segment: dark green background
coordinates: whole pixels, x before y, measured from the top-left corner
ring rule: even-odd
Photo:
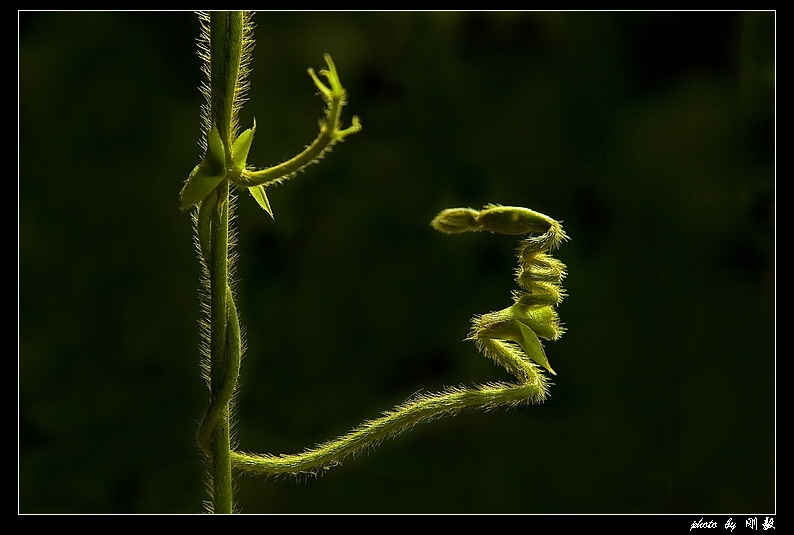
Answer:
[[[313,139],[323,108],[305,68],[323,68],[322,53],[331,52],[350,97],[344,120],[357,113],[365,129],[295,180],[271,191],[275,223],[245,193],[237,210],[239,302],[248,341],[237,414],[241,449],[286,454],[335,436],[413,395],[452,386],[508,378],[465,341],[470,316],[509,306],[516,239],[489,235],[443,236],[427,225],[441,208],[499,203],[527,206],[561,220],[572,239],[556,255],[569,266],[568,296],[559,309],[569,332],[546,350],[558,375],[546,404],[525,409],[472,414],[424,425],[315,480],[239,478],[237,497],[242,511],[285,513],[775,513],[774,12],[258,13],[250,98],[241,115],[243,126],[258,125],[249,163],[266,167],[293,155]],[[26,513],[188,513],[202,511],[204,470],[193,437],[207,399],[197,351],[198,275],[189,216],[177,210],[177,193],[199,157],[200,64],[196,56],[197,19],[193,13],[23,13],[19,14],[19,511]]]

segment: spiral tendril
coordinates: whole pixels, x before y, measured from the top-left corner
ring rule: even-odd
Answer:
[[[565,332],[555,309],[566,295],[560,284],[566,273],[565,264],[549,255],[568,239],[559,222],[545,215],[526,208],[489,204],[479,211],[468,208],[456,208],[443,210],[430,224],[440,232],[453,233],[484,231],[509,235],[534,234],[521,241],[517,251],[519,263],[516,273],[516,281],[521,289],[513,292],[513,305],[502,310],[477,316],[472,319],[472,327],[467,339],[474,340],[481,353],[497,362],[516,375],[522,374],[520,362],[529,358],[556,376],[549,363],[540,339],[557,340]]]
[[[565,295],[559,284],[565,275],[565,265],[548,254],[568,239],[558,222],[544,215],[525,208],[487,205],[482,211],[460,208],[444,210],[430,224],[444,233],[483,231],[512,235],[534,234],[521,242],[517,252],[519,263],[516,278],[521,289],[514,292],[512,307],[474,317],[468,339],[474,340],[479,351],[485,356],[493,360],[516,378],[517,382],[501,382],[447,389],[438,393],[417,396],[385,412],[378,418],[364,422],[347,434],[296,454],[269,455],[232,452],[232,463],[235,468],[247,472],[272,476],[279,475],[318,474],[364,451],[421,423],[473,410],[490,410],[498,407],[507,408],[544,401],[548,394],[549,378],[541,372],[540,366],[556,375],[549,364],[539,338],[555,341],[563,332],[555,308]]]

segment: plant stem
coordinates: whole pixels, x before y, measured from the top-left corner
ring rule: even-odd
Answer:
[[[218,513],[232,513],[231,440],[232,429],[231,412],[231,403],[237,384],[240,367],[242,347],[240,326],[233,294],[230,287],[229,241],[229,223],[230,203],[228,179],[224,179],[202,202],[195,220],[199,239],[199,248],[204,268],[207,300],[208,321],[207,332],[209,340],[205,370],[208,378],[210,390],[210,405],[199,427],[198,440],[207,458],[212,484],[212,511]]]
[[[233,467],[245,472],[269,475],[316,473],[341,464],[346,458],[353,457],[389,438],[411,429],[417,424],[455,415],[470,410],[489,410],[498,407],[512,407],[530,403],[540,403],[545,400],[548,390],[548,379],[533,365],[528,363],[527,368],[531,373],[524,384],[497,383],[471,388],[458,388],[435,394],[422,396],[404,403],[385,413],[381,417],[363,423],[347,434],[297,454],[285,455],[258,455],[232,451]]]
[[[200,247],[206,269],[209,319],[209,355],[207,369],[210,391],[210,406],[199,429],[199,442],[207,455],[212,482],[212,512],[223,514],[233,513],[232,467],[231,462],[231,402],[239,372],[241,345],[239,323],[229,282],[230,276],[229,256],[230,182],[227,172],[233,161],[231,149],[237,129],[237,113],[245,88],[242,61],[246,15],[241,12],[217,12],[207,13],[208,47],[207,52],[209,81],[208,120],[205,133],[209,136],[211,128],[217,128],[222,148],[222,154],[210,154],[215,150],[208,139],[208,155],[224,164],[224,177],[214,190],[201,202],[197,223]]]
[[[242,12],[210,12],[210,47],[211,55],[210,70],[211,117],[217,127],[226,152],[226,161],[231,163],[231,144],[237,129],[237,113],[241,99],[241,93],[244,89],[241,83],[241,67],[243,48],[244,17]]]
[[[328,86],[309,68],[309,73],[328,107],[316,140],[297,156],[271,168],[255,170],[245,164],[257,124],[238,135],[238,113],[246,88],[247,61],[252,46],[250,12],[209,12],[201,15],[202,27],[200,54],[210,81],[203,87],[208,99],[204,114],[204,160],[192,171],[180,195],[180,209],[197,207],[194,217],[204,288],[201,304],[208,317],[202,322],[204,371],[210,390],[210,404],[199,427],[198,441],[206,457],[211,480],[210,512],[225,514],[234,512],[232,470],[269,475],[317,473],[422,423],[472,410],[487,410],[545,401],[550,383],[539,365],[554,375],[539,339],[555,340],[564,332],[554,309],[565,295],[559,284],[565,274],[565,266],[547,254],[568,238],[557,221],[526,208],[487,205],[480,212],[467,207],[444,210],[431,224],[443,233],[486,231],[509,235],[538,234],[525,239],[520,247],[517,280],[523,291],[513,293],[514,305],[500,311],[473,317],[469,340],[475,341],[479,351],[516,377],[516,383],[495,383],[448,389],[436,394],[418,396],[383,413],[381,417],[366,421],[345,435],[294,455],[258,455],[234,451],[232,405],[240,369],[242,350],[242,336],[230,281],[232,275],[230,215],[234,205],[230,192],[232,185],[249,190],[262,208],[273,216],[264,190],[287,179],[311,163],[317,162],[333,145],[362,128],[356,116],[348,128],[340,129],[340,119],[346,96],[331,56],[324,55],[328,68],[318,72],[327,79]]]
[[[213,436],[213,510],[214,514],[229,514],[233,513],[232,498],[232,490],[230,426],[228,405],[215,429]]]
[[[216,190],[218,197],[216,206],[211,218],[211,247],[209,263],[210,279],[210,310],[211,324],[210,369],[210,382],[211,396],[215,403],[221,402],[219,418],[212,432],[212,464],[214,513],[232,513],[232,485],[230,451],[229,399],[223,400],[221,395],[229,381],[236,382],[236,377],[228,377],[227,335],[233,334],[227,332],[229,305],[228,233],[229,229],[229,189],[228,180],[224,180]]]

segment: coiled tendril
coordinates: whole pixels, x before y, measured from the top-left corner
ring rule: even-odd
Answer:
[[[204,160],[192,170],[180,194],[180,209],[193,211],[198,255],[202,266],[202,305],[206,318],[202,324],[204,368],[211,394],[210,404],[199,427],[198,441],[209,464],[211,502],[207,508],[215,512],[233,512],[232,470],[268,475],[318,473],[421,423],[475,409],[486,410],[542,402],[547,396],[549,380],[540,367],[554,374],[539,339],[556,340],[563,332],[555,309],[565,294],[559,285],[565,274],[565,266],[549,254],[567,238],[557,220],[525,208],[488,205],[479,211],[468,208],[445,209],[432,222],[433,228],[448,233],[483,231],[513,235],[534,234],[523,240],[518,250],[519,266],[515,276],[521,289],[513,294],[513,305],[503,310],[474,317],[468,339],[475,341],[479,350],[516,377],[517,382],[499,382],[446,389],[438,393],[416,396],[371,420],[365,421],[347,434],[296,454],[254,454],[238,451],[232,437],[232,407],[244,346],[231,281],[234,256],[229,254],[235,238],[229,222],[233,209],[232,187],[248,190],[263,210],[273,215],[265,189],[281,183],[321,158],[337,143],[362,129],[358,117],[353,117],[350,126],[342,129],[340,119],[347,96],[329,55],[324,56],[328,68],[318,72],[327,79],[327,85],[310,69],[309,74],[327,105],[317,138],[298,155],[273,167],[256,170],[246,163],[257,125],[239,134],[238,112],[247,87],[248,60],[253,46],[251,14],[238,12],[213,12],[201,14],[202,28],[200,54],[208,80],[202,87],[208,100],[204,110]]]
[[[568,239],[559,222],[545,215],[526,208],[489,204],[479,211],[468,208],[455,208],[442,211],[431,223],[434,228],[444,233],[457,233],[471,231],[484,231],[509,235],[536,234],[521,241],[517,253],[519,264],[516,273],[516,280],[521,289],[513,293],[513,306],[474,317],[468,339],[474,340],[481,353],[494,360],[516,376],[528,378],[531,370],[525,366],[527,357],[556,376],[549,363],[540,340],[557,340],[564,332],[555,308],[566,295],[560,284],[566,274],[565,265],[549,254]]]
[[[483,231],[515,235],[532,233],[536,234],[523,240],[518,250],[519,264],[516,277],[521,290],[513,293],[514,305],[503,310],[474,317],[468,339],[475,341],[479,350],[516,377],[517,382],[496,382],[468,387],[448,388],[439,393],[419,395],[385,412],[378,418],[366,421],[344,435],[297,454],[261,455],[232,451],[232,464],[240,470],[267,475],[317,473],[340,464],[344,460],[422,423],[472,410],[489,410],[499,407],[506,408],[544,401],[548,393],[549,378],[541,372],[541,366],[553,374],[539,339],[556,340],[563,332],[555,308],[565,295],[559,284],[565,275],[565,266],[548,254],[568,238],[558,222],[544,215],[525,208],[489,205],[480,211],[464,208],[443,210],[430,224],[444,233]]]

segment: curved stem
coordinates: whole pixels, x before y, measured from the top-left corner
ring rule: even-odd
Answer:
[[[238,185],[246,187],[267,186],[278,183],[291,177],[310,164],[318,162],[328,150],[344,138],[361,130],[361,124],[358,116],[353,116],[350,127],[343,129],[340,126],[341,111],[346,103],[346,93],[340,82],[336,68],[329,54],[323,55],[329,69],[320,70],[320,74],[328,80],[328,87],[322,82],[311,68],[307,71],[320,92],[327,105],[325,117],[321,122],[320,132],[311,145],[294,157],[275,166],[261,170],[243,169],[240,174],[233,177],[234,182]]]
[[[398,406],[377,419],[365,422],[345,435],[298,454],[282,455],[259,455],[237,452],[231,452],[233,468],[248,472],[269,475],[292,474],[321,471],[340,464],[345,459],[377,445],[383,440],[397,435],[419,424],[473,409],[487,410],[502,406],[515,406],[527,403],[539,403],[546,399],[549,380],[535,369],[532,377],[522,384],[499,383],[469,388],[452,389],[442,393],[420,397]]]
[[[544,401],[548,392],[549,379],[540,371],[540,365],[553,374],[538,336],[555,340],[563,333],[552,305],[559,303],[564,293],[558,286],[565,273],[564,265],[544,253],[567,239],[559,223],[544,215],[525,208],[488,205],[481,211],[464,208],[443,210],[431,224],[442,232],[488,231],[507,234],[543,233],[538,237],[525,239],[520,248],[520,267],[529,276],[521,285],[524,291],[514,294],[514,305],[506,310],[473,317],[469,339],[474,341],[482,354],[504,368],[518,379],[516,384],[501,383],[469,388],[450,389],[437,394],[421,396],[396,407],[379,418],[365,422],[345,435],[298,454],[284,455],[259,455],[231,452],[233,467],[248,472],[271,475],[317,472],[339,464],[345,459],[421,423],[475,409],[486,410],[501,406],[513,406]],[[548,271],[554,268],[553,278]]]
[[[313,143],[296,156],[273,167],[257,171],[243,170],[236,182],[240,185],[247,187],[262,185],[267,186],[294,175],[305,167],[317,161],[340,138],[327,128],[323,128]],[[355,117],[351,132],[356,131],[360,128],[357,117]]]
[[[264,188],[287,179],[320,158],[338,142],[362,128],[357,116],[346,129],[339,127],[346,96],[330,56],[324,56],[329,69],[318,72],[329,81],[326,86],[310,68],[309,73],[328,106],[317,137],[303,152],[277,166],[257,171],[245,165],[256,125],[237,136],[239,107],[245,90],[246,57],[250,54],[250,14],[238,12],[212,12],[202,16],[202,58],[210,64],[204,69],[209,75],[205,128],[205,159],[191,173],[180,196],[180,208],[198,206],[194,218],[206,292],[203,304],[209,318],[202,325],[205,337],[205,371],[210,390],[210,404],[199,427],[198,442],[206,455],[212,479],[212,512],[233,513],[232,469],[270,475],[322,471],[418,424],[472,410],[484,410],[545,401],[550,383],[539,366],[553,373],[539,338],[555,340],[564,332],[554,309],[565,293],[558,285],[565,275],[565,265],[546,254],[567,239],[560,224],[549,217],[525,208],[488,205],[479,211],[466,208],[444,210],[431,224],[442,232],[486,231],[504,234],[539,234],[522,241],[517,279],[522,291],[514,293],[514,305],[498,312],[476,316],[468,339],[475,341],[479,350],[516,377],[518,383],[497,383],[445,390],[437,394],[418,396],[357,427],[345,435],[298,454],[284,455],[255,455],[232,450],[232,404],[240,369],[242,345],[238,315],[230,285],[230,184],[250,189],[258,203],[272,215]]]

